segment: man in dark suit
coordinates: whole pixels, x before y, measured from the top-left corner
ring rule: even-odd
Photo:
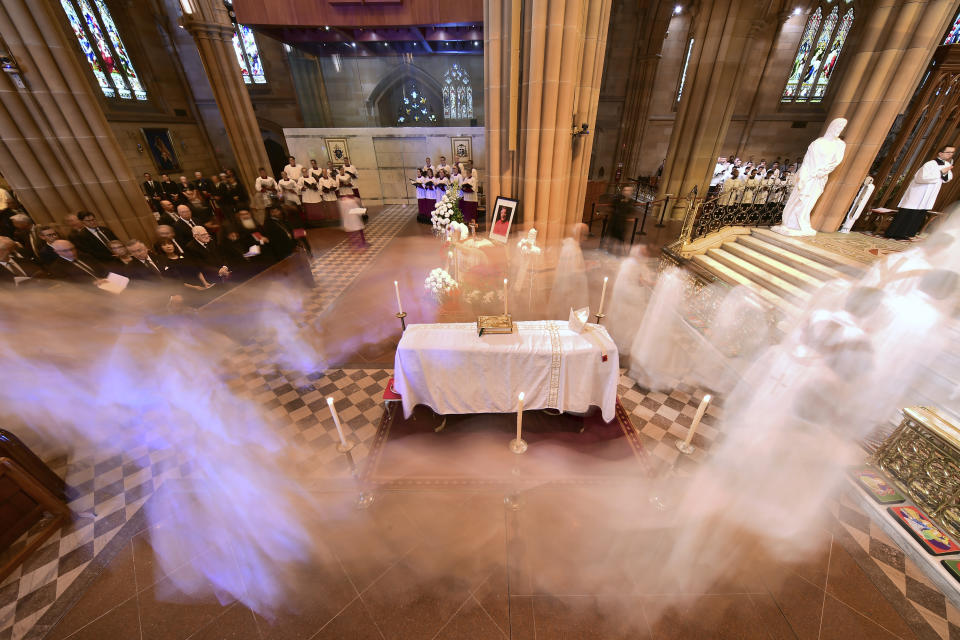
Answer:
[[[172,181],[167,174],[162,174],[161,177],[160,187],[163,195],[163,198],[174,202],[178,201],[182,190],[179,184]]]
[[[143,173],[144,181],[141,186],[146,200],[152,210],[159,213],[159,205],[163,195],[163,191],[159,182],[152,179],[151,173]]]
[[[109,246],[109,242],[118,238],[107,226],[100,226],[94,213],[87,211],[80,211],[77,215],[84,227],[71,235],[71,240],[80,254],[86,254],[102,262],[108,262],[114,257]]]
[[[124,244],[133,258],[127,266],[125,275],[132,280],[154,282],[160,282],[165,280],[161,267],[159,265],[155,256],[151,255],[146,246],[141,241],[133,239]]]
[[[87,256],[81,256],[73,243],[67,240],[58,240],[53,243],[53,248],[59,258],[49,266],[49,272],[53,278],[75,284],[86,285],[96,284],[107,276],[107,270],[96,260]]]
[[[209,198],[213,190],[213,185],[210,179],[204,178],[202,172],[198,171],[194,171],[194,179],[192,182],[193,187]]]
[[[176,209],[172,201],[163,197],[159,204],[159,210],[158,225],[165,225],[174,226],[177,216]]]
[[[269,241],[269,250],[272,250],[274,257],[277,261],[282,260],[292,254],[296,247],[297,242],[293,236],[293,232],[284,219],[283,214],[283,210],[277,206],[272,206],[267,211],[267,218],[264,224],[264,233]]]
[[[185,246],[186,257],[202,272],[207,282],[214,283],[226,280],[232,274],[226,263],[227,261],[205,227],[199,225],[193,228],[193,240]]]
[[[27,214],[19,213],[14,215],[10,219],[14,229],[12,237],[20,246],[20,252],[26,257],[32,259],[40,248],[41,241],[37,235],[36,226]]]
[[[199,225],[193,219],[192,210],[186,205],[178,205],[173,213],[167,213],[161,216],[160,224],[171,226],[174,230],[176,239],[180,246],[184,247],[192,241],[193,237],[193,228]]]
[[[44,268],[57,259],[57,255],[52,246],[54,242],[60,238],[55,228],[48,225],[42,225],[38,227],[37,234],[41,242],[41,244],[34,259],[37,264]]]
[[[15,253],[16,245],[12,239],[0,235],[0,290],[7,290],[16,288],[26,281],[22,278],[33,278],[44,275],[41,269],[21,256]]]

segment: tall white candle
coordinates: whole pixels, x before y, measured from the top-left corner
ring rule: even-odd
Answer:
[[[508,279],[505,278],[503,282],[504,286],[503,290],[504,302],[504,315],[508,315]]]
[[[604,277],[600,303],[598,313],[598,315],[602,315],[608,281],[608,277]]]
[[[398,313],[403,313],[403,311],[400,296],[399,294],[398,281],[394,281],[396,297],[398,306]]]
[[[698,426],[711,400],[711,395],[707,394],[703,398],[697,410],[690,428],[684,442],[685,446],[690,444]]]
[[[348,447],[348,445],[344,435],[339,417],[334,405],[334,400],[331,396],[326,398],[327,403],[336,426],[337,431],[341,442],[344,448]]]
[[[518,441],[521,440],[522,430],[522,418],[524,407],[524,393],[520,391],[518,398],[517,426],[516,431],[516,438]]]

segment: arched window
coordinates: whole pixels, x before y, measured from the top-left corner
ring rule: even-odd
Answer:
[[[781,102],[796,103],[808,102],[813,103],[822,101],[840,55],[853,23],[854,11],[851,5],[852,0],[826,0],[819,4],[808,19],[804,29],[791,71],[781,98]]]
[[[415,84],[411,82],[408,89],[405,85],[402,91],[401,102],[396,120],[397,126],[414,126],[420,124],[434,124],[437,119],[435,112],[425,96],[418,90]]]
[[[473,118],[474,114],[473,109],[472,89],[468,75],[460,65],[455,63],[444,75],[443,82],[443,103],[444,117],[450,119],[464,119]]]
[[[223,0],[234,27],[233,44],[244,82],[248,84],[265,84],[266,80],[258,48],[253,30],[249,27],[238,23],[230,0]]]
[[[134,68],[108,8],[102,0],[59,0],[84,55],[88,61],[101,90],[107,98],[147,100],[147,95]]]

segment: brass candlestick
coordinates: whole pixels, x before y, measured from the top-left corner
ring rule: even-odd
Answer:
[[[405,318],[408,314],[405,312],[399,312],[395,314],[395,317],[399,319],[401,323],[402,331],[403,332],[405,332]]]
[[[594,315],[596,319],[596,324],[600,324],[601,320],[605,317],[606,314],[600,313],[595,313]]]

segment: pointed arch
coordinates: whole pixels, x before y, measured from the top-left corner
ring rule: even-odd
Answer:
[[[855,8],[852,0],[821,0],[816,3],[806,22],[781,98],[782,103],[817,103],[822,101],[854,22]]]

